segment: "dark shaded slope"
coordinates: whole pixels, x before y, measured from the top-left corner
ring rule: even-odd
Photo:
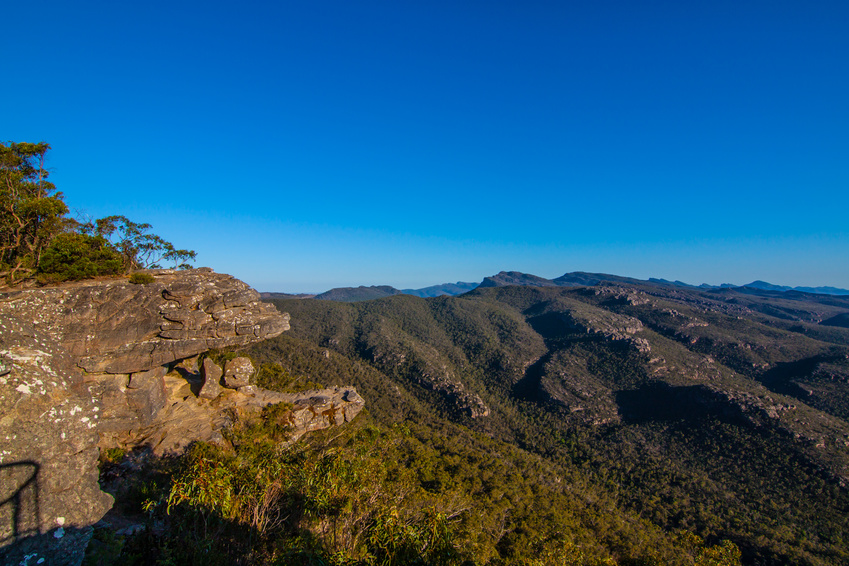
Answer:
[[[820,324],[827,326],[831,326],[845,328],[849,328],[849,313],[841,313],[820,322]]]

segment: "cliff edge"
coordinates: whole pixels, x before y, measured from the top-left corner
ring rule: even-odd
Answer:
[[[111,506],[113,498],[99,489],[97,461],[100,447],[149,445],[157,453],[177,452],[194,440],[216,440],[229,421],[221,415],[254,411],[270,403],[292,402],[295,437],[307,431],[348,422],[365,404],[351,387],[286,395],[262,390],[247,383],[254,368],[242,364],[238,378],[223,375],[229,369],[197,368],[197,356],[214,348],[243,346],[279,335],[289,329],[289,315],[260,300],[259,294],[241,280],[203,268],[189,271],[152,270],[153,282],[136,286],[123,279],[76,282],[55,287],[0,292],[0,562],[66,564],[80,564],[94,525]]]

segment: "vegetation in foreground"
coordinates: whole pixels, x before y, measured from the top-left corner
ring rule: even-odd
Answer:
[[[343,430],[323,431],[296,445],[285,447],[284,412],[270,406],[256,422],[233,429],[228,448],[199,444],[177,460],[156,462],[126,482],[117,502],[122,513],[145,516],[145,530],[133,536],[117,537],[107,528],[99,531],[89,549],[85,564],[223,564],[430,565],[599,565],[636,564],[739,565],[739,549],[727,540],[711,546],[694,534],[683,531],[668,535],[639,518],[609,512],[610,501],[593,498],[588,490],[580,497],[556,481],[538,482],[545,465],[541,460],[463,429],[434,431],[425,427],[377,426],[367,417]],[[105,462],[104,474],[118,465]]]

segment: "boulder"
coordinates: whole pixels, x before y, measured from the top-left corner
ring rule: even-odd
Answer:
[[[238,357],[227,362],[224,369],[224,386],[231,389],[236,389],[247,386],[255,371],[250,359],[246,357]]]
[[[223,374],[222,368],[216,364],[209,358],[205,358],[202,365],[201,372],[203,379],[203,385],[197,397],[211,400],[217,398],[221,391],[220,381]]]

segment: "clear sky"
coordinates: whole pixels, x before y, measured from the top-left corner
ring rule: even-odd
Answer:
[[[569,271],[597,271],[644,278],[652,276],[698,283],[746,283],[757,278],[784,285],[830,285],[849,288],[849,1],[802,0],[367,1],[103,1],[33,0],[7,3],[3,9],[0,140],[49,142],[49,166],[71,209],[94,218],[117,213],[154,226],[154,232],[199,254],[197,263],[238,276],[262,291],[319,291],[338,286],[387,284],[402,288],[480,279],[506,269],[553,278]]]

